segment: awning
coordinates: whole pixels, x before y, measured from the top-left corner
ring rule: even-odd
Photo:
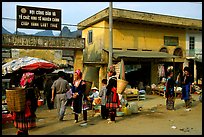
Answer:
[[[191,60],[193,60],[197,62],[201,62],[202,64],[202,58],[189,57],[186,57],[186,59]]]
[[[117,59],[118,58],[125,58],[123,57],[130,58],[178,58],[179,56],[172,55],[164,52],[148,51],[139,51],[123,50],[113,50],[113,57]]]
[[[195,61],[203,63],[202,62],[202,58],[197,59],[199,58],[195,58]]]

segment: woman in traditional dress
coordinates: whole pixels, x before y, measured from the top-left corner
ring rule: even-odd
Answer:
[[[86,88],[85,82],[86,81],[82,80],[82,71],[81,73],[80,69],[77,69],[74,74],[74,80],[72,88],[73,98],[73,109],[75,117],[75,121],[73,122],[77,123],[78,121],[78,117],[80,116],[78,116],[81,112],[83,108],[83,116],[84,124],[87,124],[87,105],[86,107],[87,99],[85,95],[84,96]]]
[[[18,112],[12,112],[14,122],[14,126],[20,130],[17,131],[17,135],[28,135],[28,129],[30,129],[36,127],[36,117],[35,113],[37,108],[37,102],[38,96],[36,95],[40,95],[36,93],[37,91],[34,85],[34,73],[26,72],[28,73],[24,73],[21,79],[20,84],[21,86],[25,88],[26,96],[26,102],[24,111]]]
[[[174,71],[171,70],[167,71],[166,89],[165,93],[166,101],[166,109],[169,110],[174,110],[175,96],[174,88],[175,82],[173,78],[173,72]]]
[[[119,97],[117,91],[117,77],[115,76],[116,74],[115,68],[112,66],[111,65],[108,71],[108,77],[109,77],[107,86],[106,89],[107,87],[106,100],[106,107],[109,111],[110,121],[107,122],[109,123],[116,122],[115,120],[116,114],[116,110],[119,106],[120,104]]]
[[[181,78],[182,90],[182,97],[181,99],[185,101],[185,103],[186,111],[190,111],[191,109],[191,103],[190,99],[191,95],[190,96],[193,80],[193,78],[190,73],[190,69],[189,67],[185,67],[184,70],[184,74]]]

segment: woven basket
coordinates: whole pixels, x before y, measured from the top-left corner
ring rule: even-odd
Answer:
[[[15,88],[11,88],[6,90],[6,97],[8,109],[9,111],[13,111],[17,112],[24,111],[25,107],[26,97],[25,93],[25,89],[24,88],[16,87]]]
[[[128,83],[129,82],[121,79],[117,79],[117,93],[122,94],[126,87]]]

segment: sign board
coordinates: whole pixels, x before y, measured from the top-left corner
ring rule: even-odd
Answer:
[[[55,9],[39,8],[35,7],[21,6],[17,5],[17,28],[37,29],[52,30],[61,30],[61,10]]]
[[[18,35],[6,34],[2,34],[2,48],[6,48],[25,49],[25,48],[30,49],[64,49],[84,49],[85,47],[85,39],[83,38],[77,38],[59,37],[41,36],[23,35]]]
[[[178,46],[179,45],[179,41],[178,37],[172,36],[164,36],[164,45],[169,46]]]
[[[11,58],[11,49],[8,49],[2,48],[2,58]]]

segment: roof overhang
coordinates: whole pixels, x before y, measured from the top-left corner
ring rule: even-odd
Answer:
[[[181,58],[178,56],[172,55],[164,52],[150,51],[139,51],[123,50],[113,50],[113,57],[117,59],[120,58],[152,58],[157,59],[172,58]]]
[[[202,58],[190,57],[186,57],[187,60],[193,60],[197,62],[201,62],[202,64]]]
[[[112,14],[113,18],[113,21],[119,21],[135,23],[150,24],[160,25],[174,27],[178,27],[187,29],[191,29],[202,30],[202,20],[188,18],[178,17],[173,16],[165,15],[150,13],[135,11],[128,10],[122,9],[113,8]],[[78,23],[78,29],[82,30],[94,24],[103,20],[108,20],[109,18],[109,8],[107,8],[103,10]]]

